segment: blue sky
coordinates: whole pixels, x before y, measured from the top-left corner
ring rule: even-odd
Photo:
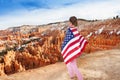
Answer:
[[[0,15],[8,14],[9,12],[14,11],[21,10],[22,9],[31,10],[43,8],[43,9],[58,8],[62,6],[66,6],[74,4],[78,2],[82,2],[85,0],[81,1],[83,0],[79,1],[81,0],[0,0],[0,7],[1,7],[0,11]]]
[[[0,29],[5,29],[9,27],[15,27],[17,26],[30,24],[31,25],[38,25],[45,24],[53,22],[60,21],[68,20],[69,17],[73,15],[74,15],[80,18],[91,19],[104,19],[112,17],[116,15],[120,15],[120,0],[0,0]]]

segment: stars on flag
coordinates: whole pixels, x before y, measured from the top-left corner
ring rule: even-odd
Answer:
[[[66,38],[65,36],[64,42],[62,46],[62,50],[68,42],[73,38],[74,38],[74,36],[71,30],[69,29],[71,28],[69,28],[66,33]]]

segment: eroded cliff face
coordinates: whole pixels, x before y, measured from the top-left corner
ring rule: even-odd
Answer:
[[[6,54],[2,54],[5,56],[1,56],[0,63],[0,75],[4,75],[13,73],[18,72],[24,71],[30,69],[39,67],[55,63],[61,61],[63,61],[61,54],[61,45],[63,41],[65,34],[66,26],[55,25],[52,27],[47,27],[47,29],[41,28],[33,32],[27,33],[29,34],[25,34],[18,32],[13,32],[15,33],[9,32],[8,31],[9,35],[6,31],[4,32],[3,30],[4,35],[7,35],[6,37],[0,36],[1,44],[0,43],[1,50]],[[120,48],[120,20],[118,19],[116,20],[110,20],[94,22],[79,22],[79,26],[78,29],[80,32],[80,34],[84,36],[88,41],[89,42],[86,47],[84,51],[86,53],[90,53],[101,50],[105,50],[117,48]],[[54,26],[59,26],[59,28],[58,28]],[[79,28],[82,26],[82,29]]]
[[[39,67],[55,63],[59,61],[63,61],[61,54],[61,45],[64,37],[64,33],[62,32],[57,31],[59,30],[56,30],[52,31],[48,31],[43,35],[39,33],[39,35],[38,36],[34,37],[33,36],[29,38],[29,36],[25,38],[25,40],[24,41],[19,40],[20,38],[22,37],[20,37],[18,42],[17,44],[21,46],[16,46],[17,49],[12,49],[8,51],[7,52],[2,58],[1,56],[0,71],[0,75],[10,74],[12,73],[19,72],[30,69]],[[36,33],[28,34],[30,35],[37,35],[38,33],[34,32]],[[39,36],[39,39],[38,37]]]

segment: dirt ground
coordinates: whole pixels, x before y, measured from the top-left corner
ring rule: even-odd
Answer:
[[[79,69],[83,76],[84,80],[120,80],[120,50],[109,50],[105,51],[101,51],[89,54],[84,54],[80,57],[77,60],[78,65]],[[51,65],[49,65],[44,67],[28,70],[23,72],[17,73],[7,76],[2,76],[1,75],[0,80],[70,80],[66,67],[66,65],[62,62],[58,62],[58,63]],[[76,78],[75,80],[77,80]]]

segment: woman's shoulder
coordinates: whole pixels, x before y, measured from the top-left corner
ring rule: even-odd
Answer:
[[[74,30],[78,30],[77,27],[71,27],[68,29]]]

